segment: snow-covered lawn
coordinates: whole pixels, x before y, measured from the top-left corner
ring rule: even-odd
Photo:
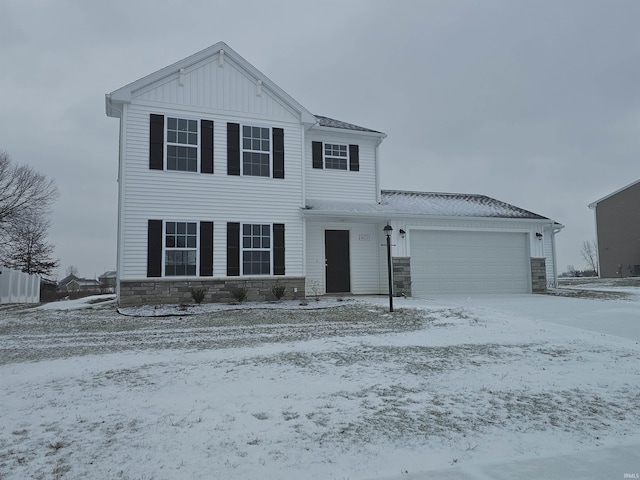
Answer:
[[[639,290],[602,299],[531,295],[497,297],[396,300],[396,313],[388,313],[385,298],[325,299],[302,308],[296,303],[249,305],[242,308],[206,305],[189,307],[128,309],[119,314],[112,304],[95,304],[89,309],[74,309],[63,303],[37,308],[0,306],[0,479],[364,479],[388,476],[409,477],[415,473],[443,468],[583,452],[600,447],[640,445],[640,318]],[[589,325],[580,328],[580,317],[589,314]],[[622,330],[610,336],[603,324]],[[616,479],[628,472],[613,469]]]

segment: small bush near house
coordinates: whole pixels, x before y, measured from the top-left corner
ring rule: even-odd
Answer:
[[[194,301],[198,304],[202,302],[204,298],[206,293],[206,289],[202,288],[192,288],[191,290],[191,294]]]
[[[272,286],[271,291],[271,292],[276,299],[279,300],[285,295],[286,291],[286,286],[283,286],[277,283]]]
[[[246,287],[236,287],[232,289],[231,288],[231,293],[236,300],[240,303],[241,303],[247,298],[248,290]]]

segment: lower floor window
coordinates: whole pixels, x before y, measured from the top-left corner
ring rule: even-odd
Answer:
[[[192,276],[196,275],[197,256],[197,224],[194,222],[165,222],[165,276]]]
[[[271,272],[271,225],[267,224],[243,224],[242,229],[242,275],[269,275]]]

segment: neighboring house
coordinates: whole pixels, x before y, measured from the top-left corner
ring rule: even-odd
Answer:
[[[594,210],[595,216],[599,267],[598,271],[601,278],[640,276],[640,179],[590,204],[589,207]]]
[[[114,293],[116,290],[116,271],[107,271],[98,277],[100,288],[100,292],[110,293]]]
[[[94,279],[90,279],[80,278],[72,274],[71,274],[58,282],[58,289],[61,291],[71,292],[90,291],[99,291],[100,287],[100,283]]]
[[[422,296],[435,293],[542,292],[548,283],[556,282],[555,233],[563,228],[552,220],[484,196],[392,191],[380,191],[380,145],[386,134],[311,113],[224,43],[219,43],[106,95],[106,114],[120,119],[117,291],[119,304],[191,302],[191,288],[206,288],[206,301],[232,300],[231,289],[246,286],[252,299],[265,299],[275,283],[287,287],[288,297],[328,293],[381,294],[388,292],[385,225],[392,225],[395,294]]]

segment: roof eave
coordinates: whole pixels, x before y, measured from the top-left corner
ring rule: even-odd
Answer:
[[[334,133],[338,132],[351,135],[355,134],[369,137],[373,137],[378,138],[382,140],[386,138],[388,134],[381,132],[350,129],[335,127],[331,127],[315,125],[311,128],[323,132],[327,132]]]
[[[477,220],[481,221],[492,220],[515,222],[522,222],[542,224],[550,224],[564,228],[564,226],[548,218],[532,218],[510,217],[488,216],[453,216],[426,214],[403,212],[359,212],[331,210],[319,210],[311,208],[301,208],[303,216],[320,217],[324,216],[337,217],[350,217],[373,218],[381,219],[398,218],[406,219],[413,218],[447,220]]]

